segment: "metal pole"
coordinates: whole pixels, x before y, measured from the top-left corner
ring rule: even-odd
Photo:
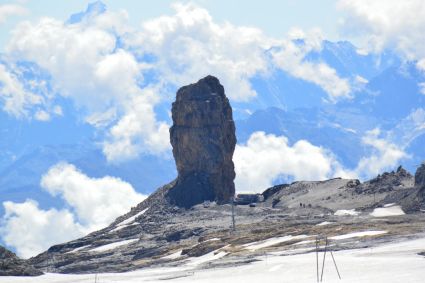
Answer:
[[[333,262],[335,266],[339,279],[341,280],[341,278],[337,265],[335,260],[333,254],[332,250],[330,250],[330,253],[332,257]]]
[[[328,243],[328,239],[326,236],[325,241],[325,248],[323,260],[322,269],[320,282],[322,282],[324,269],[325,263],[326,254],[327,250]]]
[[[235,231],[235,216],[234,201],[234,197],[232,197],[232,230]]]

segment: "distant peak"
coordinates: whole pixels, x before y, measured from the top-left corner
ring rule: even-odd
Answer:
[[[67,23],[72,24],[78,23],[83,21],[84,19],[102,14],[107,11],[107,7],[103,2],[99,1],[94,1],[96,2],[89,3],[85,11],[74,14],[71,15],[67,22]]]

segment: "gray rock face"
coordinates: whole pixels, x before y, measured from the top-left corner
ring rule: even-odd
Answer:
[[[29,265],[23,260],[19,259],[15,254],[1,246],[0,247],[0,276],[38,276],[43,274],[42,272],[37,270],[33,267]]]
[[[423,188],[425,188],[425,163],[422,163],[420,167],[417,170],[415,174],[415,186]]]
[[[177,93],[176,100],[172,106],[172,113],[173,125],[170,129],[170,140],[173,147],[173,153],[177,167],[178,175],[175,186],[168,193],[169,200],[174,204],[186,208],[205,201],[215,201],[220,204],[229,202],[235,191],[234,183],[235,173],[232,158],[236,142],[235,127],[232,115],[232,110],[223,88],[218,79],[212,76],[207,76],[196,83],[180,88]]]

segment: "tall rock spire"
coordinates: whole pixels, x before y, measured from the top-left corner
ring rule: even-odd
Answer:
[[[232,115],[232,110],[223,88],[218,79],[212,76],[207,76],[196,83],[180,88],[177,93],[176,100],[172,106],[172,113],[173,125],[170,129],[170,139],[177,168],[178,174],[175,186],[169,191],[168,196],[171,202],[181,207],[189,207],[207,200],[222,203],[228,202],[235,193],[234,181],[235,175],[232,158],[236,142],[235,127]]]

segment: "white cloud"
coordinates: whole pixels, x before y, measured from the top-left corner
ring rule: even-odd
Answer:
[[[52,209],[45,210],[39,208],[37,203],[31,200],[21,203],[7,202],[3,203],[6,213],[3,219],[3,227],[1,227],[1,234],[6,244],[15,247],[19,255],[26,257],[33,256],[53,245],[79,237],[93,231],[105,227],[118,217],[129,211],[129,209],[145,199],[145,196],[136,192],[131,185],[117,178],[107,176],[102,178],[90,178],[77,169],[73,164],[61,163],[50,168],[42,178],[41,185],[49,194],[61,197],[66,203],[69,208],[60,210]]]
[[[421,0],[407,0],[403,1],[395,0],[376,0],[372,1],[364,0],[339,0],[338,7],[345,12],[346,16],[343,22],[342,26],[344,33],[360,36],[366,39],[368,43],[368,48],[374,51],[379,51],[387,47],[394,48],[400,52],[410,60],[417,60],[425,58],[425,50],[421,47],[425,41],[425,35],[423,31],[425,28],[425,2]]]
[[[111,162],[136,157],[140,152],[161,153],[168,150],[168,134],[164,136],[166,124],[155,119],[154,107],[160,100],[160,88],[154,93],[148,89],[142,89],[139,85],[143,80],[143,71],[151,67],[147,64],[138,62],[132,53],[121,48],[116,48],[117,40],[115,32],[125,32],[122,15],[118,13],[107,13],[87,19],[81,23],[73,24],[65,24],[60,21],[48,18],[41,19],[38,23],[34,24],[27,22],[21,23],[13,32],[13,36],[7,47],[10,56],[35,62],[43,68],[47,69],[52,76],[52,83],[55,90],[61,95],[72,99],[78,107],[85,109],[87,113],[86,121],[95,126],[112,128],[106,130],[111,132],[110,136],[104,144],[104,151]],[[128,126],[131,121],[133,127],[130,132],[125,131],[121,126]],[[139,119],[140,126],[135,125],[135,119]],[[43,118],[39,115],[35,118]],[[140,142],[143,138],[147,139]]]
[[[249,79],[256,74],[267,71],[267,61],[265,55],[265,49],[269,47],[273,40],[264,36],[261,30],[249,27],[235,26],[229,23],[218,24],[214,22],[208,11],[193,4],[174,4],[175,14],[171,16],[162,16],[143,23],[141,31],[128,41],[130,45],[137,47],[139,52],[157,55],[158,61],[155,66],[161,72],[161,76],[164,80],[177,86],[186,85],[201,77],[211,74],[219,77],[226,90],[228,96],[234,101],[245,101],[257,95],[252,88]]]
[[[271,52],[274,61],[277,66],[297,78],[316,84],[329,94],[329,98],[332,102],[342,98],[350,98],[351,88],[349,81],[339,77],[335,69],[322,62],[311,62],[304,60],[305,56],[312,51],[321,49],[322,37],[320,31],[314,30],[307,34],[302,31],[294,30],[290,32],[290,39],[283,42],[278,48],[274,48]]]
[[[288,143],[288,139],[283,136],[267,135],[263,132],[254,132],[245,145],[237,145],[235,151],[233,159],[235,166],[236,177],[235,182],[237,191],[250,191],[261,192],[272,185],[273,181],[280,176],[290,176],[297,180],[322,180],[336,176],[348,176],[330,152],[323,148],[313,145],[307,141],[303,140],[298,141],[291,146]]]
[[[22,203],[4,202],[3,205],[5,209],[5,215],[3,219],[4,225],[0,230],[3,240],[7,245],[15,247],[18,255],[24,258],[28,258],[35,255],[53,245],[84,235],[85,232],[89,232],[82,226],[75,222],[74,215],[69,211],[65,209],[61,210],[52,209],[46,210],[40,209],[35,201],[28,200]]]
[[[366,157],[361,158],[355,170],[358,176],[362,178],[367,178],[375,176],[383,171],[394,167],[399,165],[400,160],[404,159],[409,157],[407,153],[400,147],[393,143],[388,140],[381,137],[381,131],[377,128],[370,131],[366,132],[366,134],[362,139],[362,143],[373,148],[372,154]]]
[[[371,154],[360,159],[355,169],[345,168],[337,161],[332,152],[320,146],[316,146],[305,140],[300,140],[292,145],[288,144],[288,139],[284,136],[267,135],[263,132],[254,132],[245,145],[237,145],[235,151],[233,159],[235,166],[236,177],[235,182],[237,191],[248,191],[261,192],[272,185],[273,181],[281,177],[288,177],[298,180],[322,180],[335,177],[367,179],[394,167],[399,165],[400,160],[410,157],[402,148],[382,137],[379,128],[367,132],[362,139],[363,144],[371,150]]]
[[[112,222],[115,218],[127,212],[130,207],[144,200],[145,196],[138,194],[130,184],[121,180],[122,179],[107,176],[102,178],[91,178],[87,176],[80,171],[73,165],[65,163],[61,163],[54,166],[41,178],[41,187],[54,196],[59,196],[67,202],[73,209],[80,222],[92,230],[101,228]]]
[[[283,70],[296,77],[316,84],[322,88],[334,99],[349,97],[350,89],[348,81],[340,78],[334,69],[323,63],[309,63],[302,61],[307,53],[321,48],[322,37],[319,30],[314,30],[307,33],[299,29],[294,29],[289,32],[288,38],[282,40],[268,37],[259,29],[241,26],[235,26],[229,23],[222,24],[214,22],[208,11],[192,4],[175,4],[174,8],[176,12],[173,16],[163,16],[143,24],[143,30],[134,38],[128,40],[130,45],[139,47],[139,52],[157,55],[159,61],[157,66],[165,79],[179,86],[192,83],[194,79],[211,73],[219,77],[226,89],[227,94],[233,101],[246,101],[257,95],[251,86],[249,79],[257,74],[268,74],[274,66]],[[269,58],[268,51],[272,47],[279,50],[272,53],[272,59]],[[304,39],[305,44],[300,46],[294,40]]]
[[[0,100],[2,100],[4,104],[3,109],[6,112],[18,118],[27,117],[32,107],[42,104],[43,100],[41,96],[36,95],[31,92],[26,90],[24,86],[21,83],[16,75],[6,69],[4,65],[0,64]]]
[[[156,103],[151,101],[156,99],[156,88],[146,88],[142,90],[143,95],[135,97],[129,104],[125,115],[110,129],[108,138],[103,145],[103,151],[108,160],[118,161],[136,156],[144,149],[152,153],[165,152],[171,148],[169,141],[169,125],[163,122],[157,122],[155,116],[153,105]]]
[[[29,12],[25,8],[19,5],[15,4],[2,4],[4,5],[0,5],[0,24],[4,23],[9,17],[14,16],[20,16],[25,15]]]
[[[101,109],[123,95],[127,95],[128,79],[134,72],[134,63],[130,62],[129,70],[122,73],[124,91],[116,93],[116,87],[110,90],[102,87],[108,77],[102,73],[102,67],[109,61],[116,44],[115,37],[106,31],[82,25],[66,25],[60,21],[48,18],[43,18],[38,23],[22,22],[12,33],[12,38],[7,46],[8,53],[15,58],[34,62],[49,71],[53,78],[52,82],[55,88],[61,95],[73,98],[77,105],[93,109]],[[118,56],[125,57],[124,52],[118,52]],[[125,58],[124,66],[132,59]],[[100,72],[100,76],[96,75]],[[115,81],[121,77],[120,75]]]
[[[50,118],[50,114],[43,110],[40,110],[36,112],[34,116],[35,119],[41,121],[45,121],[43,122],[49,121],[51,117]]]

